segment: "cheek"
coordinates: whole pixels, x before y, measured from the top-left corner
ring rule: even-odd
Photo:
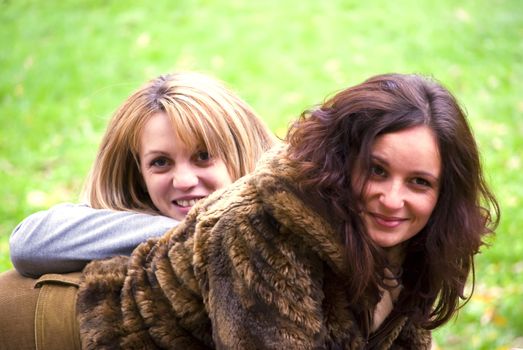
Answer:
[[[233,182],[231,177],[224,163],[220,162],[211,167],[206,169],[206,176],[208,185],[214,190],[217,190],[226,186]]]
[[[424,223],[426,223],[429,219],[433,212],[435,208],[437,199],[433,198],[425,198],[424,200],[420,200],[417,207],[418,216],[423,219]]]
[[[368,181],[364,188],[362,193],[360,197],[360,192],[355,192],[356,198],[361,198],[362,203],[367,206],[370,203],[376,198],[380,198],[376,195],[379,191],[379,185],[374,183],[370,181]]]
[[[209,182],[213,190],[217,190],[227,186],[228,185],[232,183],[232,181],[227,171],[223,172],[212,174],[211,179]]]
[[[166,188],[171,182],[165,177],[157,174],[155,175],[147,173],[143,175],[143,179],[146,189],[150,196],[153,201],[161,196],[166,193]]]

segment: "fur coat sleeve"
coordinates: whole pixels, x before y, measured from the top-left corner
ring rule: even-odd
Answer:
[[[336,348],[345,349],[365,348],[366,340],[359,330],[349,307],[343,300],[343,291],[336,276],[343,276],[344,265],[343,250],[331,225],[304,204],[295,194],[292,169],[283,158],[275,157],[264,164],[251,176],[245,177],[223,191],[219,191],[195,206],[181,224],[158,239],[141,244],[129,258],[121,257],[93,262],[86,267],[77,305],[83,349],[91,349],[290,349]],[[407,330],[403,321],[386,342],[390,345]],[[414,329],[410,334],[424,345],[431,337]]]

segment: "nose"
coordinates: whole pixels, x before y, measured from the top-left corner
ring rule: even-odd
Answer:
[[[397,209],[401,209],[404,205],[404,197],[403,188],[400,182],[392,181],[388,185],[384,185],[379,196],[379,199],[382,205],[387,208],[392,210]]]
[[[195,171],[189,166],[181,165],[177,165],[174,170],[172,176],[172,184],[175,189],[182,190],[187,190],[197,185],[199,180],[197,175]]]

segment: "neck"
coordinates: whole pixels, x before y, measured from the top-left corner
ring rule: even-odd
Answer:
[[[388,248],[385,249],[386,254],[389,264],[389,269],[393,272],[395,272],[400,269],[403,263],[405,256],[405,245],[403,244],[398,244],[398,245]]]

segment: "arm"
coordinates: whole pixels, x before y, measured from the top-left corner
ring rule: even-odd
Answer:
[[[281,235],[272,231],[268,224],[244,214],[244,207],[225,213],[216,213],[201,220],[194,220],[196,215],[189,215],[178,227],[158,240],[142,244],[132,252],[122,293],[114,293],[114,267],[108,265],[108,260],[92,262],[88,268],[95,270],[87,275],[86,280],[98,280],[82,298],[80,313],[84,319],[80,324],[86,331],[88,341],[96,344],[99,332],[89,329],[89,320],[97,317],[100,299],[92,296],[109,286],[108,297],[121,296],[121,305],[109,301],[111,313],[123,310],[124,323],[134,326],[125,330],[120,344],[124,349],[126,341],[141,342],[153,342],[159,346],[206,348],[229,349],[319,348],[324,345],[321,307],[323,298],[322,290],[321,265],[316,257],[308,251],[294,251],[300,245],[288,234]],[[110,330],[112,336],[115,327],[105,315],[106,325],[101,327]],[[103,322],[96,320],[97,326]]]
[[[85,282],[79,290],[78,312],[83,346],[95,348],[107,339],[114,339],[122,347],[153,344],[160,347],[235,349],[288,348],[310,349],[325,346],[322,305],[323,299],[323,263],[301,236],[281,227],[265,214],[261,204],[256,202],[251,208],[235,201],[252,203],[252,193],[231,193],[213,206],[212,195],[208,200],[199,202],[178,226],[158,239],[151,239],[135,248],[129,260],[121,261],[123,257],[91,262],[84,271]]]
[[[283,232],[269,223],[270,219],[265,215],[244,215],[239,211],[225,213],[209,232],[196,231],[200,241],[195,243],[195,271],[205,271],[206,281],[203,295],[212,325],[214,341],[217,349],[291,348],[310,349],[324,345],[323,313],[321,307],[323,298],[321,261],[290,231]]]
[[[129,212],[117,211],[102,209],[94,209],[86,205],[74,204],[60,204],[49,209],[31,215],[22,221],[14,230],[10,238],[10,249],[11,259],[16,269],[24,276],[36,277],[46,273],[62,273],[81,270],[86,263],[94,259],[100,259],[116,255],[129,255],[136,246],[148,238],[161,235],[171,228],[177,225],[178,221],[162,216],[158,216]]]

